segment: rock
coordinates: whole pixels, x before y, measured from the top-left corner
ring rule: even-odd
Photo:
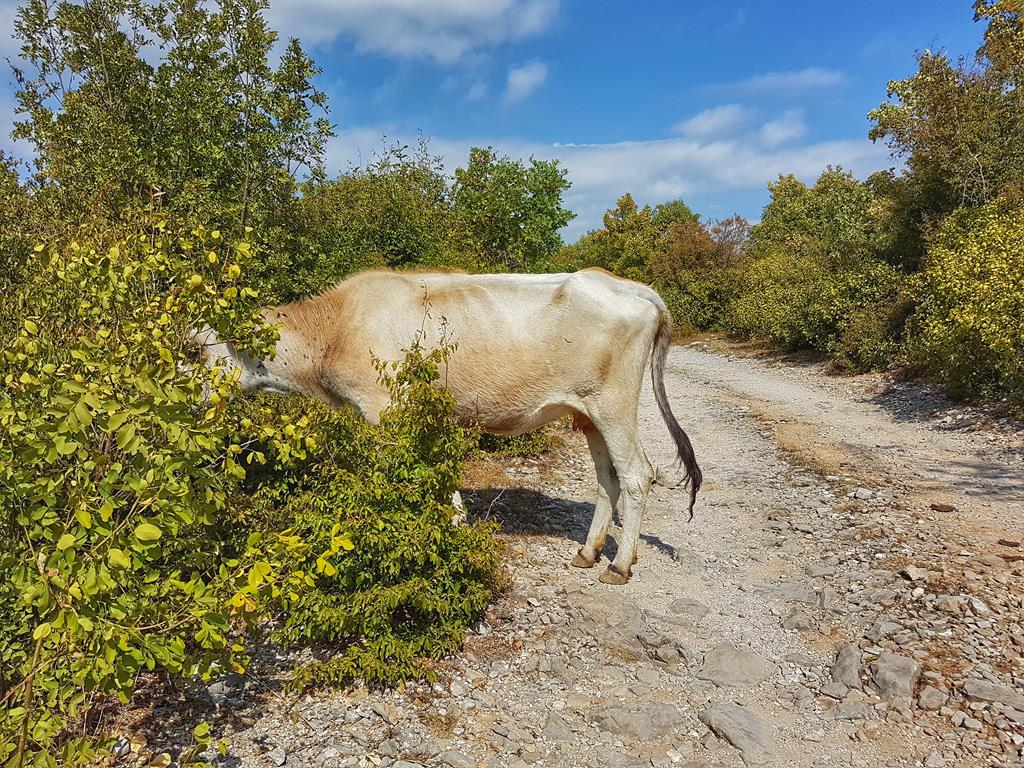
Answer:
[[[648,628],[637,603],[613,592],[602,590],[595,591],[578,595],[573,609],[578,615],[580,628],[592,637],[603,646],[625,652],[638,658],[643,657],[646,653],[637,636]]]
[[[823,717],[829,719],[852,720],[859,720],[866,719],[870,713],[864,693],[858,690],[851,690],[839,705],[825,713]]]
[[[870,666],[872,679],[882,699],[889,701],[905,701],[909,703],[912,699],[913,689],[920,672],[920,666],[911,658],[884,651]]]
[[[934,750],[927,755],[922,764],[926,768],[942,768],[947,764],[941,753],[936,750]]]
[[[979,598],[971,596],[968,600],[968,606],[973,613],[978,616],[983,616],[990,613],[990,609],[986,603]]]
[[[862,685],[859,674],[862,655],[861,649],[855,645],[843,644],[838,647],[836,660],[833,665],[831,671],[832,680],[853,689],[861,689]]]
[[[767,679],[775,670],[774,666],[762,657],[752,652],[739,649],[726,643],[706,653],[702,664],[695,674],[700,679],[709,681],[721,686],[744,687],[752,687]]]
[[[964,694],[970,699],[974,701],[1003,704],[1017,710],[1024,710],[1024,694],[1009,686],[982,680],[972,679],[967,681],[963,687]]]
[[[690,618],[696,623],[710,612],[709,608],[703,604],[689,598],[678,598],[668,605],[668,609],[671,613],[677,616],[685,616]]]
[[[870,628],[865,634],[866,638],[876,643],[885,638],[902,629],[902,625],[892,622],[883,620],[879,620],[874,622]]]
[[[860,500],[869,500],[873,498],[874,494],[870,489],[860,487],[853,490],[849,495],[851,497]]]
[[[782,620],[782,626],[788,630],[806,630],[811,628],[814,623],[812,617],[800,608],[792,608]]]
[[[958,510],[953,504],[938,502],[930,504],[930,508],[934,511],[944,514],[949,514]]]
[[[287,761],[287,756],[284,749],[280,746],[276,746],[268,752],[267,757],[277,766],[284,766]]]
[[[937,711],[946,703],[948,696],[942,691],[937,688],[930,686],[926,686],[921,689],[918,698],[918,702],[920,709],[928,711]]]
[[[443,764],[453,768],[476,768],[476,761],[470,757],[460,752],[452,751],[447,751],[440,754],[439,757]]]
[[[971,717],[965,717],[961,725],[963,728],[974,731],[981,731],[983,727],[982,721]]]
[[[838,700],[844,699],[850,689],[847,686],[841,683],[835,682],[831,682],[821,686],[820,693],[831,698]]]
[[[673,704],[652,702],[652,703],[637,702],[630,704],[621,703],[607,706],[593,714],[592,718],[603,731],[622,736],[630,736],[644,742],[652,741],[669,734],[682,724],[682,717],[678,708]]]
[[[812,578],[831,576],[835,574],[835,569],[834,567],[822,564],[811,563],[805,566],[805,574]]]
[[[900,570],[900,575],[912,582],[919,581],[927,579],[928,573],[927,569],[922,569],[912,565],[910,565]]]
[[[699,714],[699,719],[711,729],[716,735],[725,740],[741,751],[741,757],[746,765],[762,765],[768,761],[776,728],[770,721],[734,703],[725,703],[706,709]]]
[[[572,740],[572,731],[565,719],[556,713],[552,712],[548,714],[541,736],[550,741]]]
[[[666,664],[674,664],[680,660],[681,655],[678,649],[672,646],[662,646],[653,651],[653,656],[656,660]]]

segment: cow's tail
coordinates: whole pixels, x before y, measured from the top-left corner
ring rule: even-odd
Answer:
[[[692,521],[695,500],[703,479],[690,438],[675,418],[670,406],[664,384],[664,368],[671,341],[672,331],[672,321],[670,313],[658,295],[655,304],[659,311],[659,319],[657,331],[654,339],[651,360],[651,377],[655,399],[662,417],[676,445],[680,462],[686,472],[685,485],[690,489],[689,517]]]

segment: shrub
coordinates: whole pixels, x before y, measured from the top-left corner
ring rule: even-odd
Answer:
[[[478,446],[479,450],[486,453],[504,457],[535,457],[549,452],[556,443],[555,432],[555,427],[549,425],[536,430],[517,435],[497,435],[484,433],[480,435]]]
[[[921,305],[913,321],[916,329],[913,353],[932,375],[948,385],[953,394],[964,398],[1008,394],[1019,407],[1024,404],[1024,206],[997,201],[976,209],[960,209],[943,223],[928,251],[925,271],[921,275]]]
[[[685,334],[701,330],[708,330],[720,327],[731,304],[739,294],[742,283],[742,274],[739,270],[709,269],[710,270],[679,272],[675,283],[659,289],[660,293],[671,313],[678,333]]]
[[[784,251],[753,261],[747,272],[743,292],[729,308],[726,326],[731,330],[744,336],[765,338],[792,350],[810,344],[806,316],[818,286],[824,278],[824,270],[816,260]]]
[[[863,370],[885,368],[901,348],[903,325],[910,310],[904,287],[906,280],[898,271],[882,262],[866,259],[846,267],[829,270],[816,259],[780,251],[755,262],[747,273],[745,292],[731,305],[727,322],[731,329],[747,336],[766,338],[790,349],[810,348],[835,358],[842,367]]]
[[[462,456],[473,446],[476,436],[455,422],[451,393],[434,385],[447,359],[447,347],[427,352],[416,341],[400,364],[377,365],[393,399],[375,426],[351,413],[284,399],[276,406],[287,411],[298,408],[308,413],[318,449],[306,462],[280,475],[274,484],[261,478],[249,519],[264,519],[265,531],[283,530],[309,544],[309,557],[294,564],[304,581],[302,588],[281,591],[282,624],[277,639],[293,643],[330,643],[336,650],[330,659],[296,670],[295,685],[345,684],[359,677],[368,684],[384,684],[433,673],[431,661],[460,648],[468,624],[480,617],[496,591],[500,551],[493,524],[453,525],[452,493],[458,489]]]
[[[127,702],[137,673],[158,668],[180,676],[208,676],[219,666],[240,663],[242,651],[224,601],[258,574],[271,577],[268,565],[222,557],[210,535],[245,473],[240,461],[242,445],[255,429],[281,462],[303,453],[302,431],[282,424],[245,425],[225,404],[237,390],[230,377],[187,365],[182,353],[192,328],[204,320],[255,353],[268,353],[274,336],[257,315],[254,293],[234,284],[249,253],[248,243],[225,246],[216,232],[197,231],[178,238],[157,227],[147,234],[105,246],[38,247],[24,297],[26,315],[11,347],[4,352],[0,398],[0,570],[0,658],[3,670],[0,682],[0,763],[74,765],[89,762],[104,744],[85,719],[93,706],[112,696]]]

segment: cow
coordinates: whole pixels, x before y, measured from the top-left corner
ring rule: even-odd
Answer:
[[[512,435],[530,431],[568,415],[585,434],[597,474],[598,494],[590,532],[571,565],[590,569],[600,558],[614,509],[619,509],[623,535],[614,559],[600,577],[602,583],[627,584],[636,556],[642,518],[654,475],[638,436],[637,412],[643,378],[649,367],[656,404],[674,442],[690,491],[690,516],[703,477],[688,436],[671,412],[662,375],[671,337],[671,316],[661,297],[651,288],[595,268],[560,274],[469,274],[442,272],[367,271],[350,277],[320,295],[263,311],[266,321],[279,327],[280,336],[273,359],[253,360],[207,329],[195,336],[197,350],[207,365],[227,367],[238,377],[242,389],[301,393],[337,407],[348,403],[374,424],[390,400],[372,359],[398,360],[419,332],[426,346],[437,345],[445,334],[455,346],[441,380],[454,396],[458,420],[496,434]]]

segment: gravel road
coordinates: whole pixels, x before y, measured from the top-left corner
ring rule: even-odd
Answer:
[[[224,716],[217,729],[233,741],[221,764],[271,766],[593,766],[1019,766],[1024,742],[1024,605],[1020,583],[1024,571],[1024,432],[979,410],[959,409],[916,385],[892,384],[880,377],[828,378],[818,366],[745,356],[693,344],[672,350],[665,379],[676,414],[692,436],[707,477],[695,519],[687,522],[685,491],[659,486],[650,500],[635,577],[623,588],[598,583],[601,568],[580,571],[567,566],[589,523],[596,481],[583,442],[574,434],[556,461],[517,460],[505,466],[503,488],[470,488],[465,495],[474,514],[498,516],[511,546],[513,584],[434,686],[414,685],[393,692],[325,692],[252,704],[245,684],[221,683],[215,693]],[[641,405],[641,433],[653,464],[672,465],[671,441],[648,391]]]

